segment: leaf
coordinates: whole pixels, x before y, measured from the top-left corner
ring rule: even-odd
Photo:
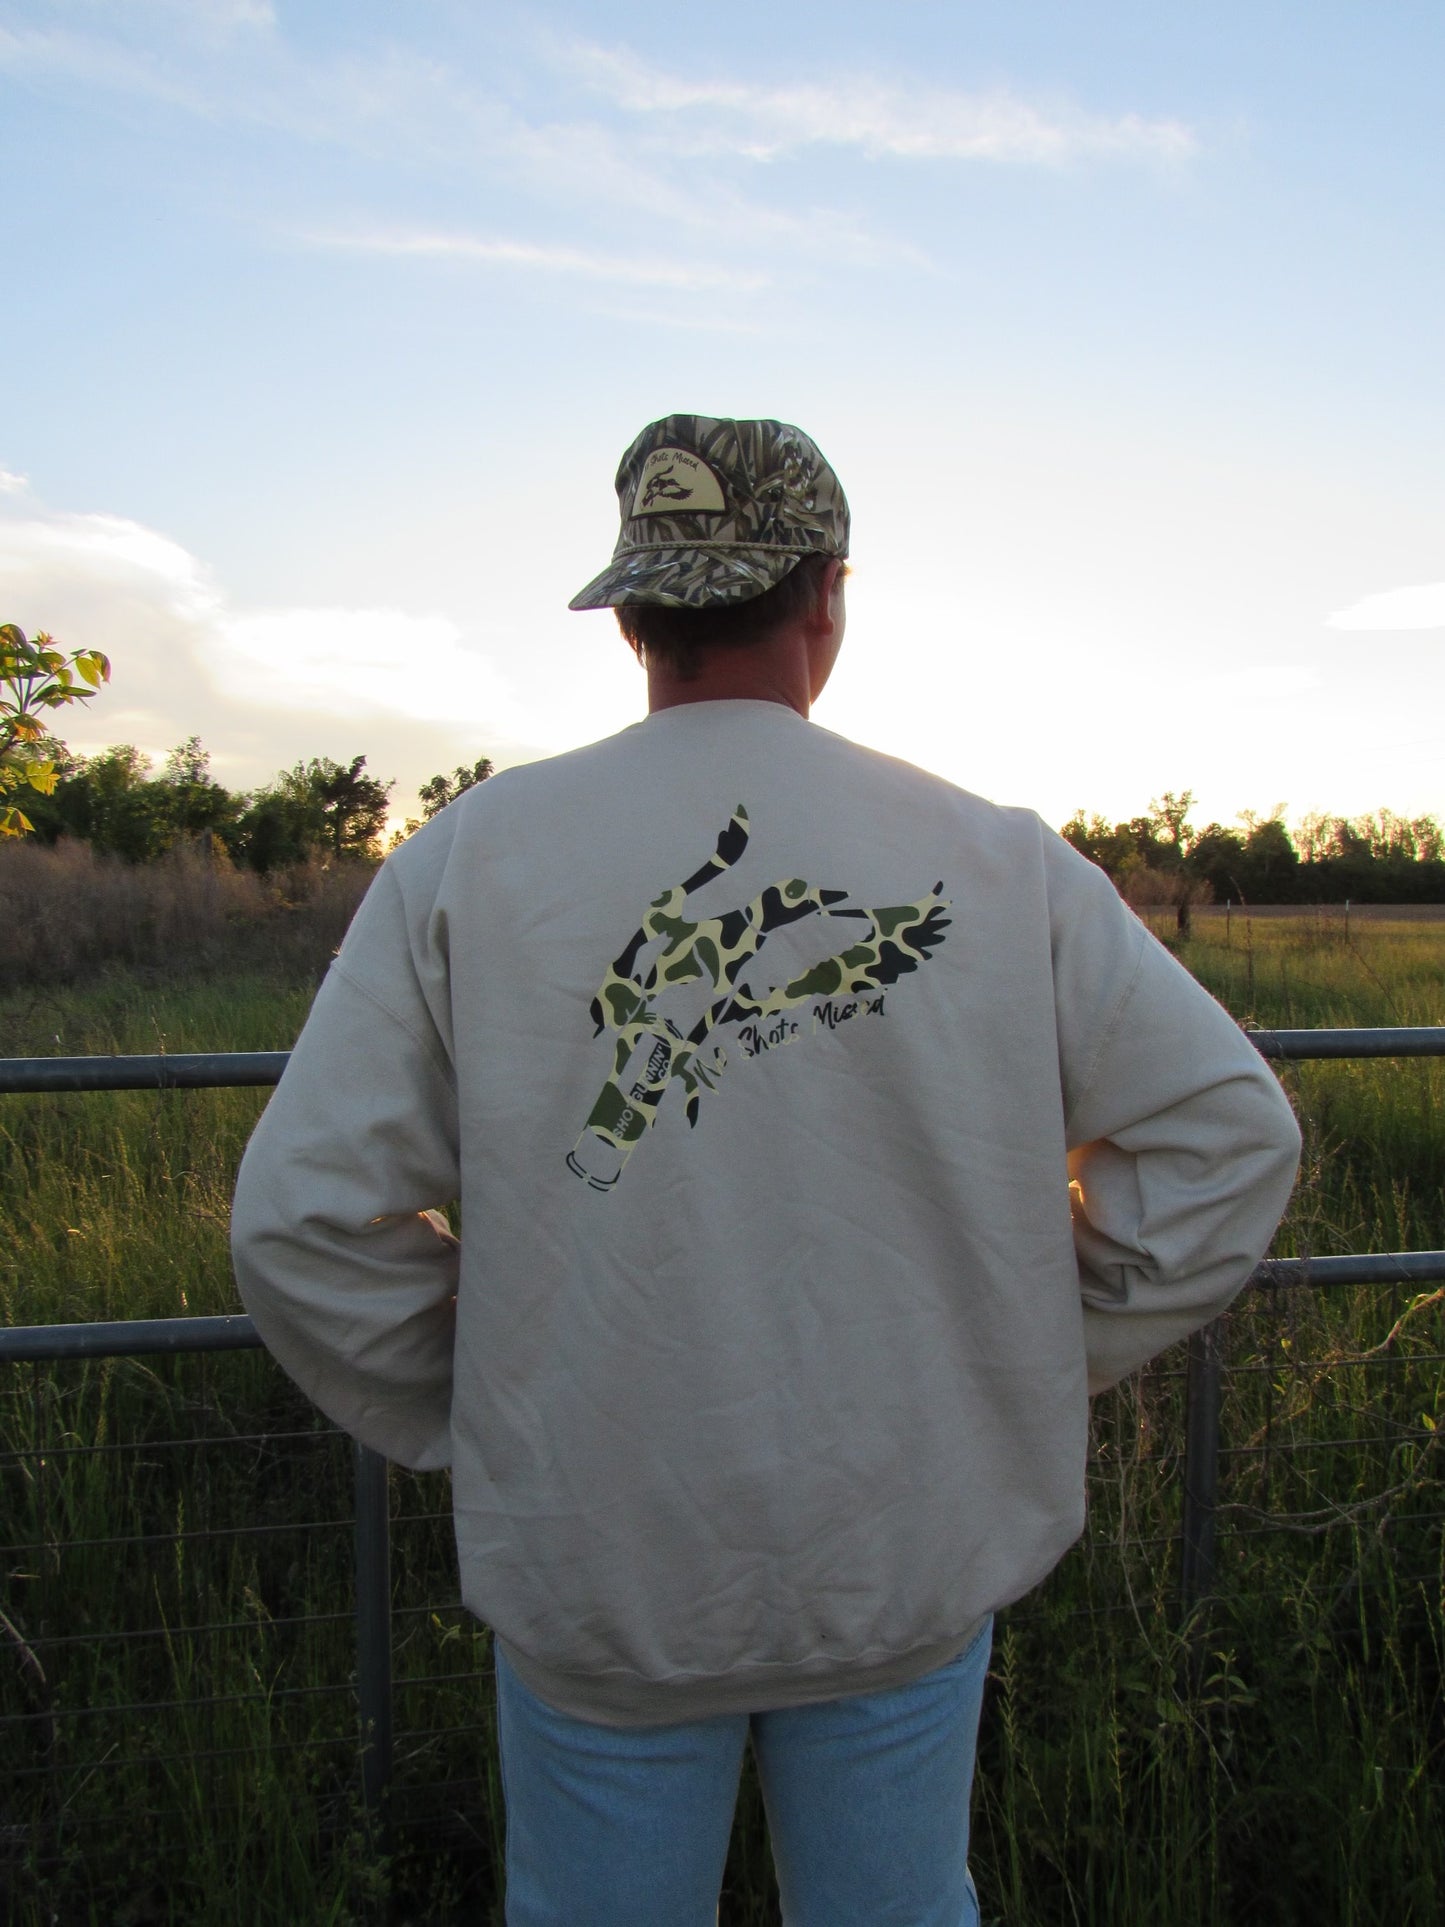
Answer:
[[[32,641],[15,623],[0,624],[0,797],[27,785],[38,793],[51,794],[58,780],[51,760],[27,760],[33,745],[44,740],[48,733],[41,719],[44,713],[76,702],[88,702],[101,683],[110,680],[109,659],[99,650],[77,650],[69,656],[46,631],[38,631]],[[13,806],[6,806],[0,818],[0,835],[19,836],[34,829],[29,819]]]

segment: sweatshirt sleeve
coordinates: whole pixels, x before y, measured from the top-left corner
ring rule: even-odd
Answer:
[[[1100,871],[1058,945],[1060,1025],[1074,1238],[1078,1255],[1090,1392],[1103,1390],[1221,1313],[1246,1282],[1268,1246],[1294,1186],[1300,1147],[1299,1127],[1276,1078],[1231,1017],[1130,914]]]
[[[274,1096],[256,1128],[241,1166],[232,1213],[233,1260],[241,1297],[267,1347],[290,1376],[331,1419],[363,1442],[410,1468],[427,1469],[448,1464],[457,1247],[438,1211],[459,1193],[456,1097],[449,1062],[420,995],[409,987],[410,965],[402,922],[387,920],[383,898],[364,907],[363,974],[347,966],[351,941],[327,976]]]

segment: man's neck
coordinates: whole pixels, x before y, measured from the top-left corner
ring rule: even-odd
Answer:
[[[727,700],[748,700],[774,703],[791,708],[807,719],[812,700],[807,639],[800,627],[785,629],[748,646],[707,650],[697,675],[687,679],[680,678],[669,664],[658,662],[647,664],[649,713],[685,704]]]

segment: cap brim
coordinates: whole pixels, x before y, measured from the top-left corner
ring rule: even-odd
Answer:
[[[576,611],[640,604],[698,608],[753,599],[779,584],[811,549],[792,551],[773,546],[761,547],[687,545],[674,547],[650,546],[617,558],[569,601],[568,608]]]

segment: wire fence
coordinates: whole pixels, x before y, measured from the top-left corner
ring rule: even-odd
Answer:
[[[234,1321],[176,1320],[165,1349],[131,1355],[124,1326],[86,1333],[87,1355],[51,1360],[31,1333],[1,1392],[7,1449],[0,1453],[0,1572],[0,1918],[13,1919],[7,1884],[41,1872],[76,1905],[81,1870],[107,1865],[110,1890],[134,1891],[118,1852],[178,1880],[200,1841],[250,1840],[259,1855],[279,1805],[294,1810],[293,1854],[362,1859],[384,1844],[381,1816],[415,1859],[440,1839],[482,1861],[494,1843],[474,1839],[493,1807],[486,1747],[489,1640],[457,1600],[447,1478],[394,1469],[307,1411],[254,1338],[242,1348]],[[156,1919],[202,1918],[202,1905],[169,1898]],[[197,1888],[226,1875],[213,1865]]]
[[[305,1758],[310,1812],[298,1815],[293,1852],[335,1852],[387,1825],[416,1852],[441,1833],[493,1855],[498,1808],[485,1734],[489,1641],[455,1599],[447,1479],[400,1472],[311,1413],[264,1355],[250,1320],[242,1315],[0,1329],[8,1446],[0,1455],[6,1606],[0,1610],[0,1647],[9,1648],[0,1705],[0,1913],[9,1865],[84,1861],[91,1838],[126,1828],[135,1842],[198,1837],[219,1811],[261,1810],[289,1755]],[[1228,1565],[1267,1535],[1308,1543],[1327,1530],[1380,1520],[1406,1489],[1412,1545],[1440,1536],[1435,1437],[1418,1412],[1418,1376],[1445,1356],[1416,1344],[1407,1363],[1388,1347],[1352,1361],[1348,1375],[1292,1345],[1289,1309],[1303,1294],[1364,1285],[1390,1295],[1391,1317],[1403,1319],[1420,1288],[1445,1279],[1445,1251],[1270,1260],[1252,1282],[1270,1317],[1222,1321],[1191,1340],[1184,1363],[1151,1367],[1149,1407],[1118,1401],[1099,1425],[1089,1474],[1093,1528],[1085,1557],[1118,1550],[1119,1587],[1100,1586],[1078,1612],[1137,1612],[1129,1561],[1155,1574],[1167,1553],[1178,1622],[1196,1617]],[[287,1053],[0,1061],[0,1093],[273,1085]],[[1257,1032],[1251,1040],[1271,1059],[1445,1056],[1445,1027],[1423,1029]],[[1177,1494],[1169,1531],[1139,1534],[1115,1497],[1152,1487]],[[1305,1440],[1292,1435],[1289,1385],[1333,1406],[1331,1428]],[[1267,1387],[1245,1437],[1226,1435],[1228,1387]],[[1348,1461],[1352,1489],[1333,1489],[1328,1467]],[[1029,1600],[1013,1610],[1018,1624],[1048,1607]],[[1358,1485],[1364,1464],[1378,1469],[1372,1489]]]

